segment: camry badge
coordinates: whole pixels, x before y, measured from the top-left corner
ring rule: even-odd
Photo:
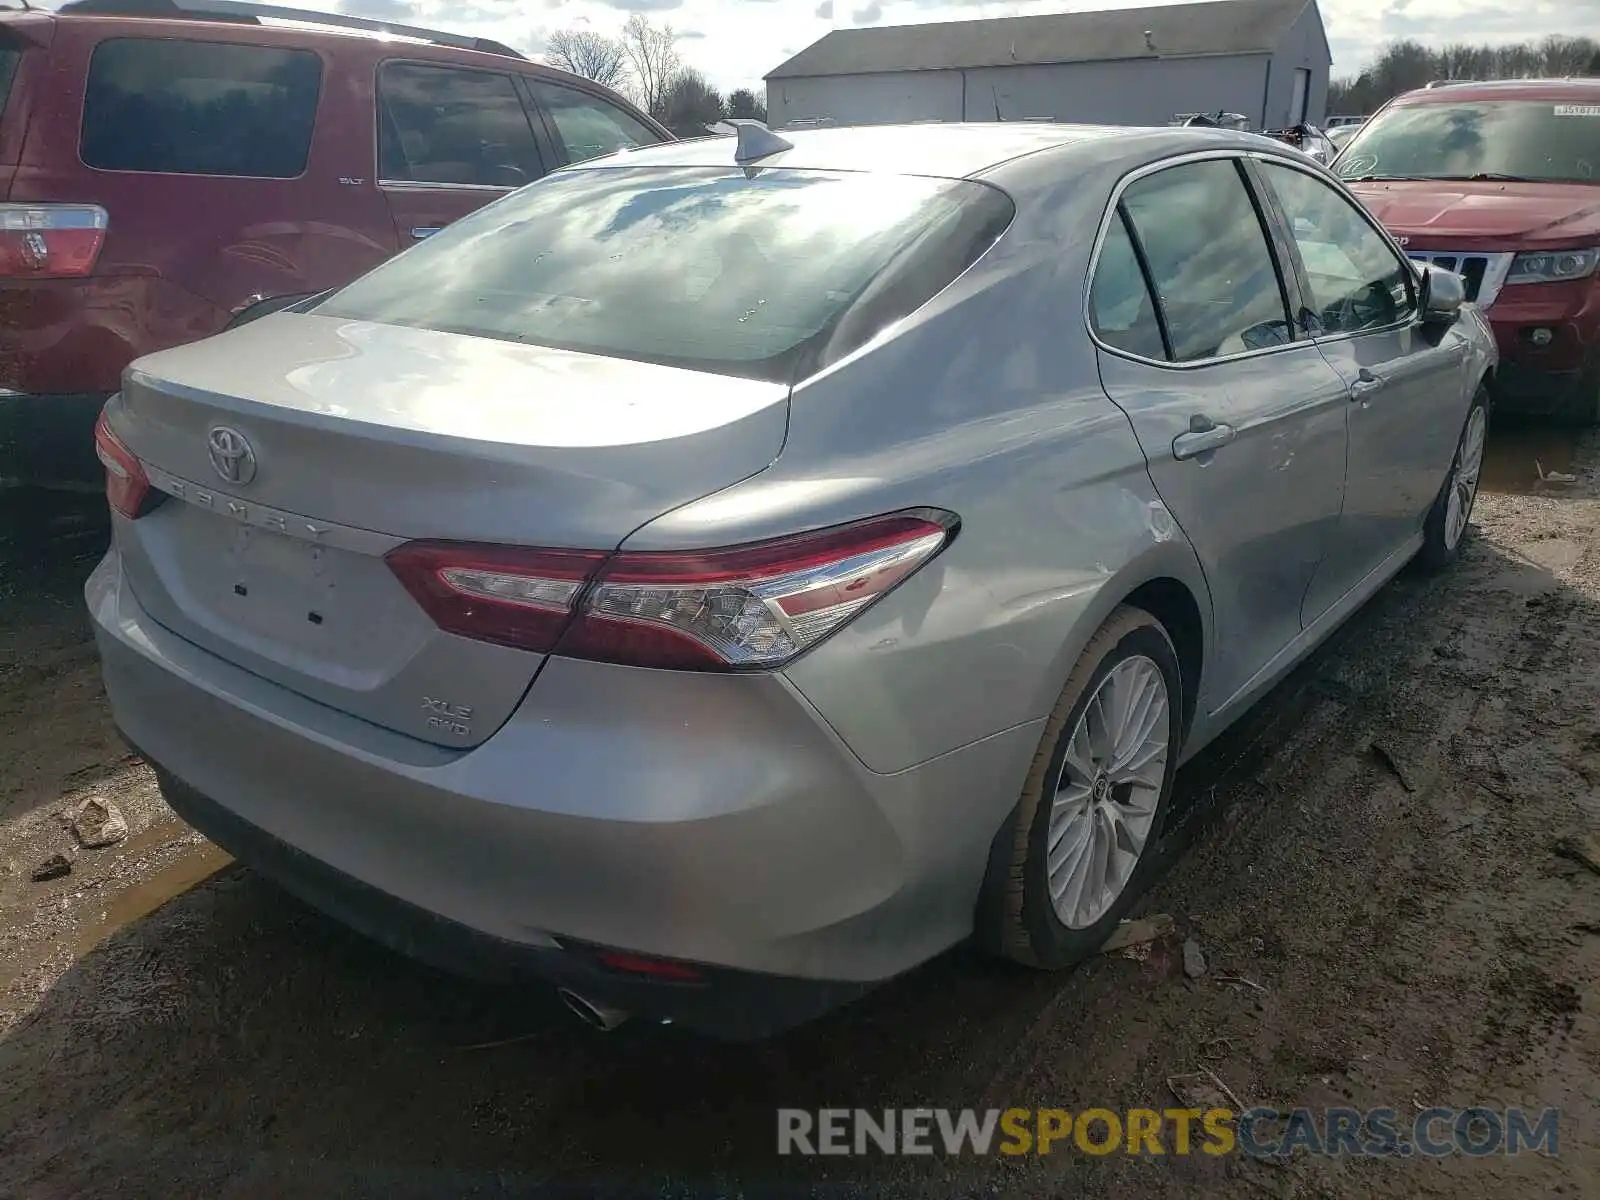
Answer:
[[[218,476],[226,482],[239,485],[248,485],[256,477],[257,463],[253,448],[243,434],[234,429],[224,426],[215,426],[208,433],[208,451],[211,464]]]

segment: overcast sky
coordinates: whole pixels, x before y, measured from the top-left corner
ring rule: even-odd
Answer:
[[[953,3],[948,0],[300,0],[304,7],[326,8],[491,37],[536,54],[551,31],[574,27],[614,33],[633,11],[643,11],[656,23],[670,23],[680,34],[682,56],[724,91],[747,86],[761,94],[764,73],[834,28],[1120,7],[1102,0],[1011,3]],[[1386,41],[1407,36],[1428,43],[1517,41],[1552,33],[1593,35],[1600,27],[1600,0],[1322,0],[1321,7],[1332,45],[1334,75],[1352,74]]]

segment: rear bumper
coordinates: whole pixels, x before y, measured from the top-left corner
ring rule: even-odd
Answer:
[[[94,448],[94,423],[110,393],[31,394],[0,389],[0,486],[31,485],[95,485],[104,479]]]
[[[362,883],[280,841],[158,768],[163,795],[178,816],[238,859],[300,899],[388,948],[457,975],[499,984],[541,983],[568,989],[596,1003],[729,1040],[761,1038],[822,1015],[870,990],[870,984],[835,983],[718,969],[703,970],[701,982],[670,983],[628,977],[605,967],[595,955],[600,948],[573,943],[545,946],[507,941],[446,919]]]
[[[388,945],[461,971],[548,979],[618,1007],[730,1033],[723,997],[761,1009],[753,1024],[782,1026],[913,967],[968,936],[993,834],[1014,803],[1039,736],[1038,725],[1021,726],[891,776],[870,773],[782,677],[651,672],[552,658],[507,725],[471,752],[443,750],[352,719],[231,666],[153,623],[125,584],[114,549],[86,585],[112,711],[123,731],[169,780],[174,808],[249,864]],[[711,982],[705,989],[619,980],[568,947],[576,942],[700,964]]]

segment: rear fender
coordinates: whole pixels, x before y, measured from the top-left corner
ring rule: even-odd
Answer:
[[[1204,665],[1212,660],[1214,631],[1211,598],[1198,558],[1163,506],[1152,505],[1152,541],[1099,588],[1062,641],[1048,672],[1041,677],[1043,690],[1033,698],[1033,710],[1044,716],[1053,709],[1069,676],[1091,638],[1117,608],[1143,586],[1159,580],[1171,580],[1181,585],[1193,600],[1199,616],[1200,636],[1198,679],[1183,698],[1186,729],[1205,691]]]

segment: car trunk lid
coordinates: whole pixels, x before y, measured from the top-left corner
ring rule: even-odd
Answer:
[[[542,664],[544,655],[440,632],[384,562],[384,553],[409,540],[438,540],[610,551],[645,521],[765,469],[780,452],[787,423],[787,386],[480,338],[287,312],[134,364],[110,413],[113,430],[145,465],[154,486],[177,499],[118,529],[128,582],[144,607],[162,624],[227,660],[324,703],[392,729],[444,745],[469,746],[490,735],[508,716]]]

